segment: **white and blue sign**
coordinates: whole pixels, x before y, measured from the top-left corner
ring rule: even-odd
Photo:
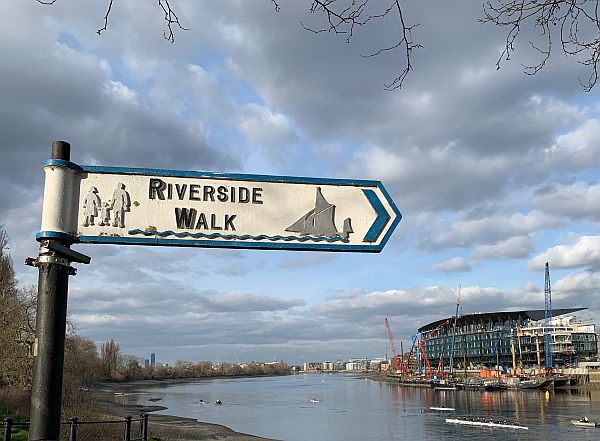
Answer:
[[[381,183],[376,181],[254,175],[130,168],[82,166],[63,160],[48,160],[44,167],[46,178],[41,231],[37,235],[38,240],[58,238],[72,242],[89,243],[270,249],[381,252],[402,216]]]

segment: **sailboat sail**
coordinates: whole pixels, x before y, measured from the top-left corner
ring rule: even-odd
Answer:
[[[315,204],[315,208],[312,209],[286,229],[285,231],[300,233],[301,235],[324,236],[329,237],[342,236],[335,226],[335,205],[329,203],[324,197],[320,187],[317,187]]]

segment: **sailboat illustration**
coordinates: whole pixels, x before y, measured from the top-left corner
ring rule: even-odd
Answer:
[[[300,235],[322,236],[332,238],[340,238],[344,240],[348,240],[349,234],[353,232],[351,225],[351,218],[344,219],[343,231],[339,232],[335,225],[335,205],[329,203],[324,197],[320,187],[317,187],[316,196],[315,207],[308,212],[290,226],[285,229],[285,231],[300,233]]]

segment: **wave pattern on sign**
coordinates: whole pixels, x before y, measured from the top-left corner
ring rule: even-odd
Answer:
[[[241,235],[214,233],[209,234],[203,233],[196,233],[182,232],[178,233],[170,230],[166,231],[162,231],[150,230],[146,231],[137,229],[127,231],[131,235],[158,236],[162,237],[173,236],[180,238],[209,239],[215,239],[219,238],[229,240],[258,240],[281,241],[297,241],[304,242],[308,241],[317,242],[340,242],[347,243],[350,241],[341,237],[324,237],[302,236],[274,236],[260,235],[256,236],[248,235]]]

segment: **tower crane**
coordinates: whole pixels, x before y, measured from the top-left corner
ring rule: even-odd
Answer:
[[[553,371],[552,335],[551,328],[550,330],[552,316],[551,289],[549,266],[548,262],[546,262],[545,267],[545,304],[544,337],[544,347],[546,362],[546,374],[551,375]]]

